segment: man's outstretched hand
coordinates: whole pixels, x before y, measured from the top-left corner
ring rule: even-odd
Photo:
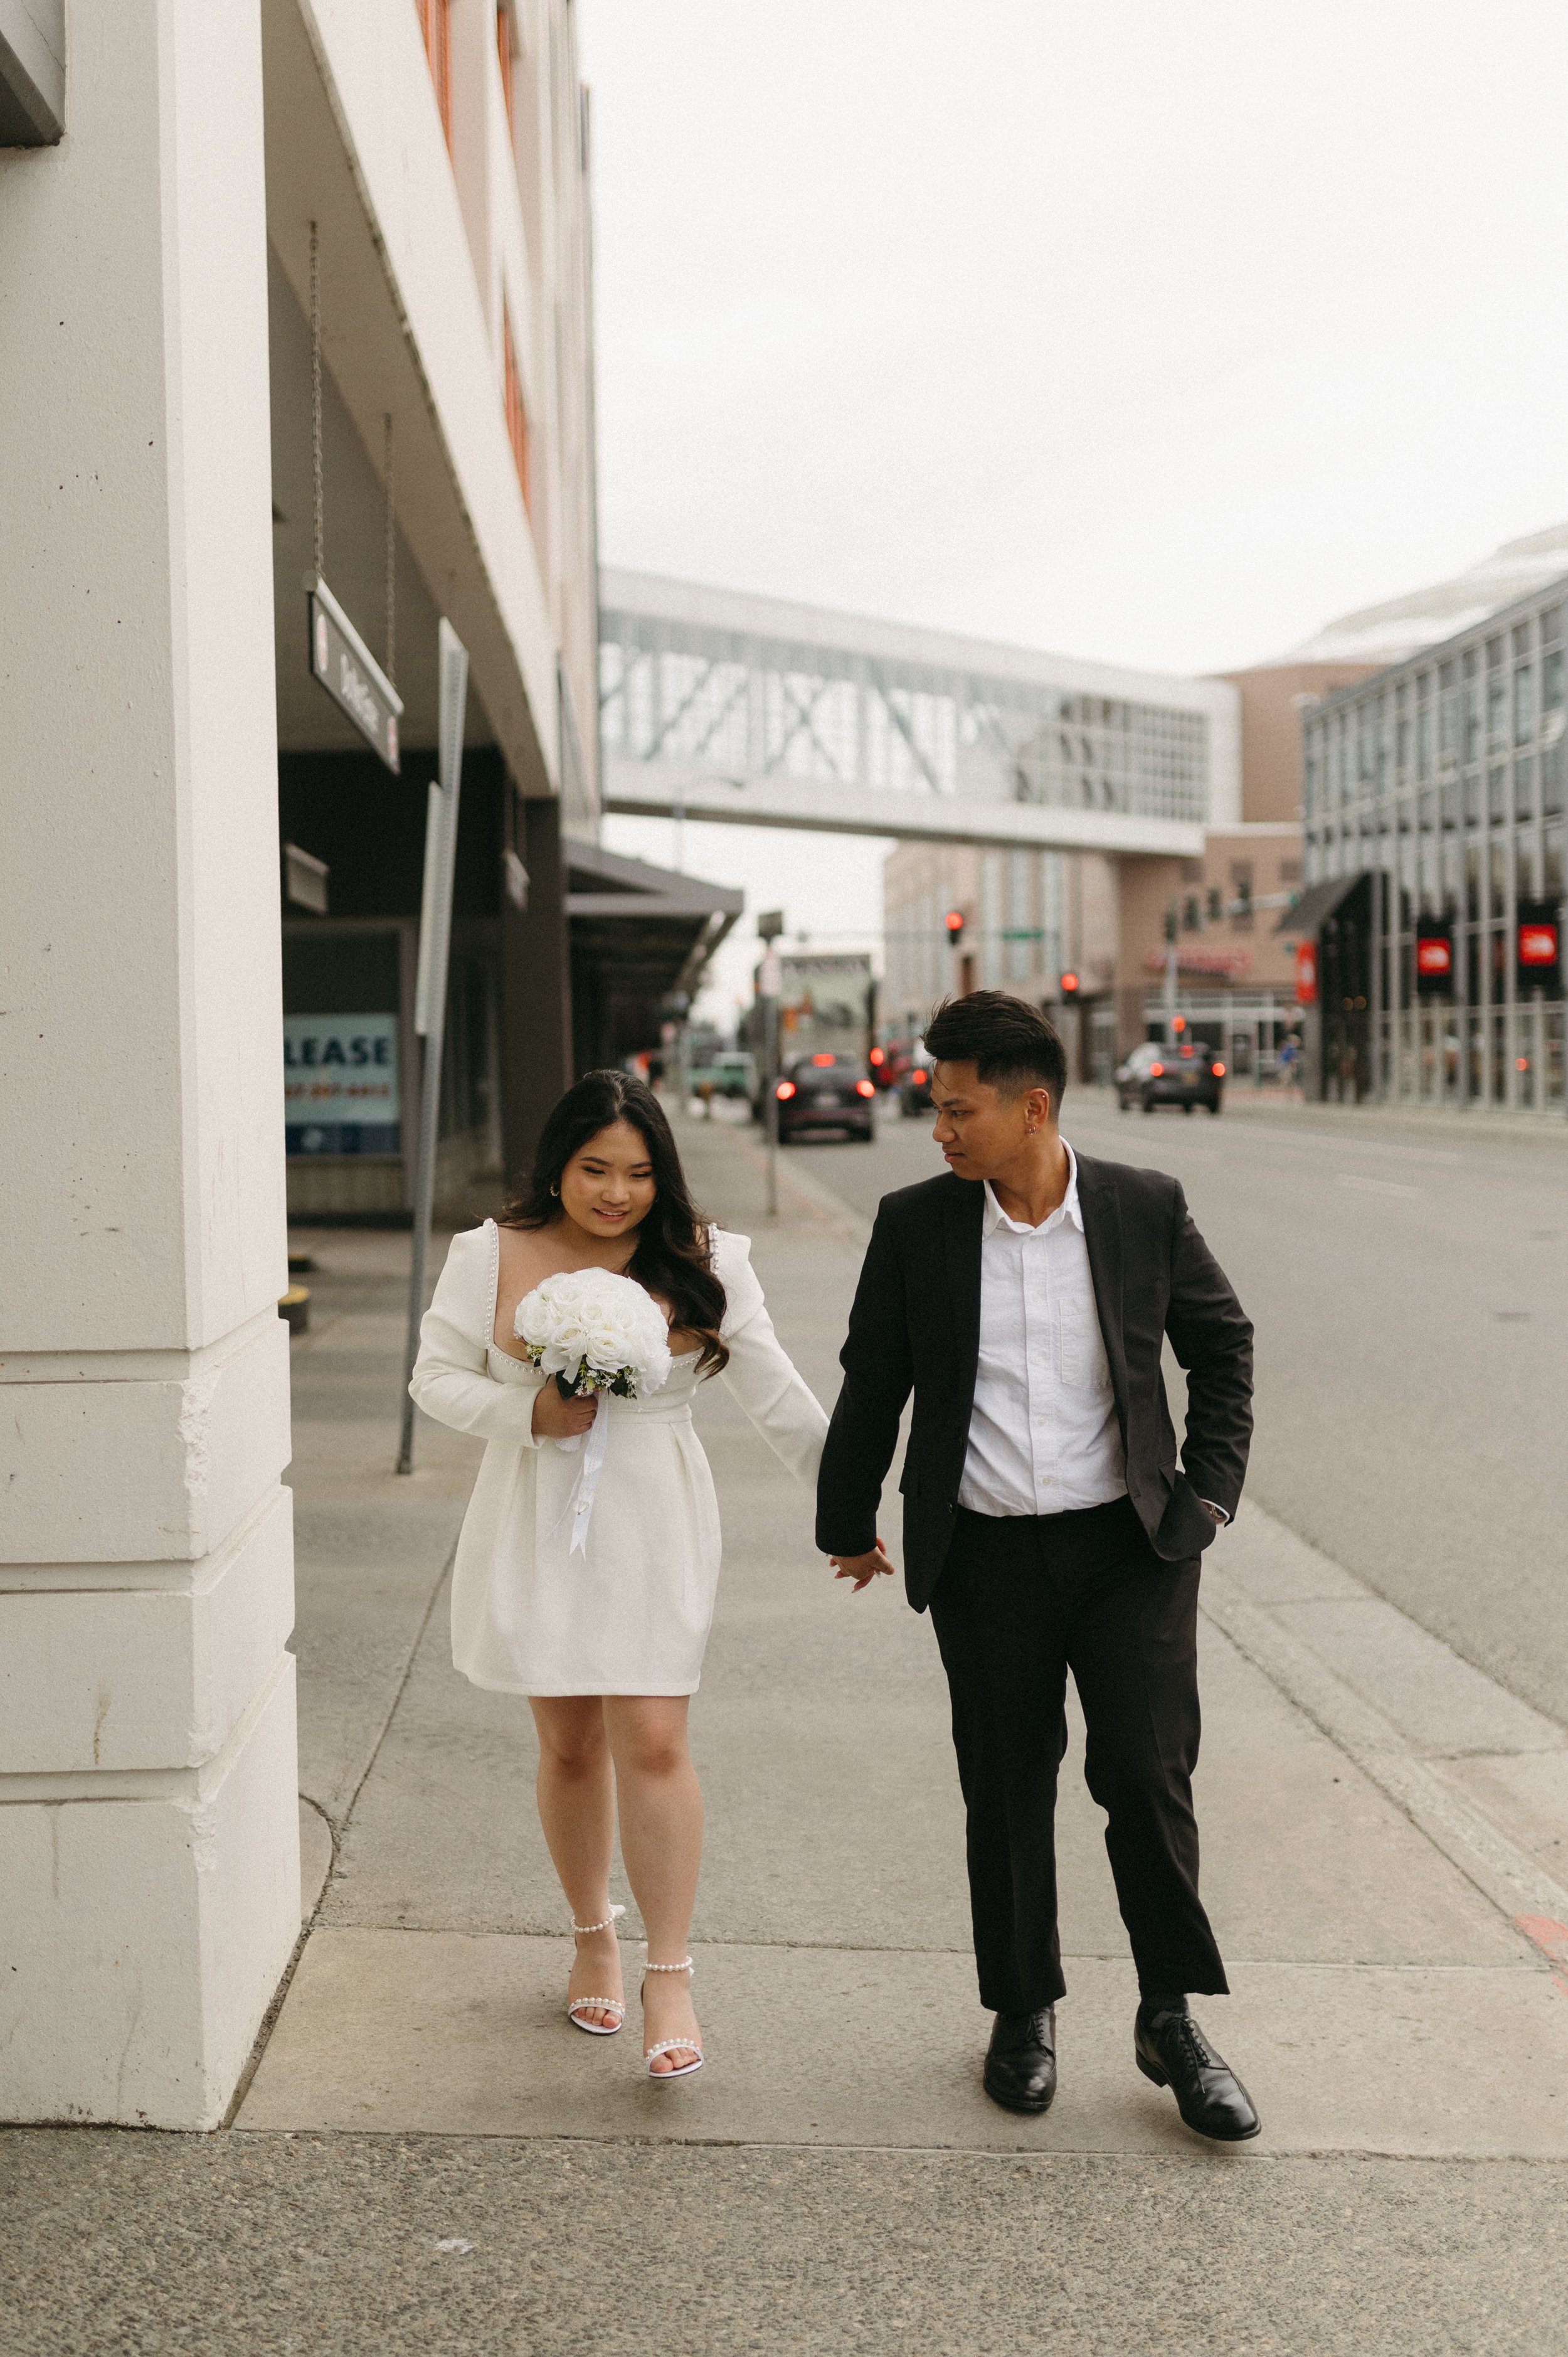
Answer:
[[[858,1593],[880,1575],[893,1576],[895,1568],[879,1537],[873,1550],[859,1555],[848,1557],[830,1556],[830,1562],[834,1566],[834,1578],[853,1580],[854,1592]]]

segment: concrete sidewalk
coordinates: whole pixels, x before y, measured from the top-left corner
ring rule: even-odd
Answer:
[[[1059,1821],[1069,1996],[1060,2011],[1062,2093],[1045,2121],[1019,2121],[986,2102],[945,1694],[929,1627],[889,1588],[854,1598],[811,1550],[811,1506],[715,1383],[700,1412],[725,1510],[725,1577],[693,1729],[710,1812],[694,1981],[710,2065],[693,2083],[660,2089],[641,2075],[636,2003],[619,2040],[588,2041],[564,2022],[565,1912],[532,1811],[533,1749],[525,1706],[471,1689],[450,1668],[444,1577],[476,1450],[424,1424],[414,1480],[392,1477],[403,1238],[337,1234],[317,1238],[317,1330],[295,1352],[302,1733],[320,1906],[233,2128],[207,2141],[17,2131],[0,2140],[0,2338],[9,2350],[878,2351],[907,2336],[931,2352],[1495,2350],[1562,2326],[1568,2151],[1568,1989],[1555,1977],[1564,1737],[1267,1518],[1247,1509],[1208,1557],[1203,1635],[1205,1889],[1236,1991],[1201,2014],[1257,2097],[1265,2135],[1238,2152],[1202,2146],[1131,2063],[1133,1983],[1075,1728]],[[748,1230],[781,1336],[827,1402],[865,1222],[788,1162],[784,1215],[766,1222],[757,1156],[742,1132],[693,1122],[682,1139],[698,1193],[725,1223]]]

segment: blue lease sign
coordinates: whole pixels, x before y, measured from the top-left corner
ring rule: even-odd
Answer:
[[[379,1013],[360,1015],[288,1015],[284,1017],[285,1150],[289,1156],[396,1155],[401,1151],[401,1117],[397,1016]]]

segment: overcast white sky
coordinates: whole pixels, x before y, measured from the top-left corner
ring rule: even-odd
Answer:
[[[1546,0],[580,0],[584,65],[594,102],[602,549],[607,561],[1107,659],[1194,671],[1232,667],[1276,654],[1332,614],[1429,581],[1568,512],[1568,179],[1563,158],[1568,9]],[[685,862],[823,931],[877,921],[879,859],[870,845],[689,826]],[[667,862],[671,827],[617,819],[606,839]]]

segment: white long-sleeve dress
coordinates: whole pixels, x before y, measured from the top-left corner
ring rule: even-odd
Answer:
[[[427,1415],[488,1442],[458,1539],[451,1601],[454,1665],[478,1687],[540,1696],[606,1694],[681,1695],[696,1691],[714,1608],[722,1552],[719,1519],[710,1466],[692,1423],[697,1354],[674,1358],[667,1385],[643,1400],[606,1397],[607,1447],[585,1555],[569,1555],[572,1492],[582,1458],[532,1434],[532,1404],[545,1378],[493,1344],[499,1267],[499,1231],[491,1221],[455,1237],[423,1328],[410,1391]],[[826,1415],[778,1342],[744,1235],[714,1230],[714,1267],[727,1297],[720,1331],[731,1355],[721,1379],[789,1470],[802,1482],[813,1482],[827,1426]]]

